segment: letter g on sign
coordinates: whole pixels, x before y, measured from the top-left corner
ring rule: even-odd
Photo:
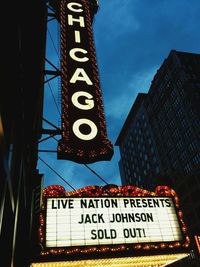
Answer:
[[[77,92],[73,94],[71,99],[73,104],[78,108],[82,110],[89,110],[93,108],[94,107],[94,103],[93,96],[87,92],[83,91],[78,91],[80,92]],[[86,98],[85,100],[85,104],[81,104],[79,101],[79,97],[81,97],[81,96]]]

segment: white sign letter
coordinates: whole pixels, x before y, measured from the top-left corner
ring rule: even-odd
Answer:
[[[68,24],[71,26],[73,26],[73,22],[79,22],[80,26],[81,27],[85,27],[84,18],[83,16],[79,16],[79,18],[73,18],[72,15],[69,14],[68,17]]]
[[[80,7],[82,7],[82,5],[78,3],[74,2],[69,3],[67,5],[68,9],[74,12],[83,12],[83,9],[77,9],[73,7],[73,6],[77,7],[75,6]]]
[[[94,100],[92,100],[93,96],[87,92],[83,91],[78,91],[80,92],[77,92],[73,94],[71,99],[73,104],[78,108],[82,110],[89,110],[93,108],[94,106]],[[81,96],[83,96],[87,98],[86,100],[85,98],[85,104],[81,104],[78,100],[78,98]]]
[[[76,53],[77,52],[85,54],[89,53],[84,49],[80,48],[74,48],[70,50],[69,54],[72,59],[79,62],[85,62],[89,60],[89,58],[87,57],[83,57],[81,58],[75,55]]]
[[[82,118],[84,119],[80,119],[75,122],[74,123],[72,128],[74,133],[79,139],[84,140],[91,140],[95,138],[98,132],[97,126],[92,121],[88,119]],[[91,131],[90,132],[89,134],[85,134],[81,133],[79,127],[83,124],[85,124],[89,126]]]
[[[76,83],[77,79],[79,81],[85,81],[88,85],[92,85],[93,84],[86,73],[84,69],[80,68],[77,68],[70,81],[70,83]],[[82,74],[81,75],[81,76],[78,75]]]
[[[76,31],[74,32],[75,34],[75,41],[76,43],[80,43],[81,41],[80,35],[80,31]]]

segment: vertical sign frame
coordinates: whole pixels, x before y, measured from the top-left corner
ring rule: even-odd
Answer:
[[[110,160],[113,154],[113,146],[107,137],[105,118],[99,79],[95,48],[93,39],[92,24],[90,10],[90,4],[88,0],[61,0],[60,5],[61,44],[61,79],[62,101],[62,137],[58,144],[58,149],[57,153],[58,159],[66,159],[81,163],[90,163],[103,160]]]

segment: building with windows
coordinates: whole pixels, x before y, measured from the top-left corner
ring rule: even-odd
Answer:
[[[123,184],[133,184],[148,189],[154,189],[156,185],[165,184],[173,187],[179,195],[187,222],[192,236],[200,231],[200,201],[198,201],[200,190],[200,105],[200,55],[172,50],[159,69],[153,79],[148,93],[138,95],[116,141],[116,145],[119,146],[121,158],[119,163],[121,176]]]
[[[129,114],[122,130],[118,138],[117,145],[120,141],[120,147],[121,159],[119,164],[122,183],[124,185],[128,184],[135,185],[153,190],[156,182],[155,178],[161,171],[161,165],[157,149],[155,149],[156,146],[148,114],[145,105],[147,94],[138,94],[135,102]],[[124,140],[121,142],[122,138]]]

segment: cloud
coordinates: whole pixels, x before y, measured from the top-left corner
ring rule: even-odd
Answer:
[[[97,30],[97,34],[99,35],[99,34],[104,36],[104,41],[106,42],[110,40],[110,35],[112,35],[112,40],[115,41],[120,38],[128,32],[126,31],[138,31],[140,27],[139,21],[138,21],[134,15],[134,12],[130,13],[128,11],[130,4],[133,0],[128,0],[124,1],[118,0],[114,0],[116,1],[109,1],[106,5],[102,4],[101,6],[101,0],[99,4],[100,7],[97,16],[96,20],[102,21],[100,25],[99,23]],[[102,20],[104,16],[108,18],[110,18],[106,20],[104,19]]]
[[[147,93],[149,89],[151,82],[153,78],[156,73],[157,67],[151,67],[151,68],[143,72],[142,71],[135,73],[134,73],[130,76],[130,80],[121,88],[121,93],[116,95],[117,94],[113,94],[111,101],[108,101],[108,103],[106,107],[106,115],[109,116],[116,118],[114,119],[118,119],[122,118],[125,119],[125,115],[129,115],[128,114],[135,99],[139,91],[140,92]]]

